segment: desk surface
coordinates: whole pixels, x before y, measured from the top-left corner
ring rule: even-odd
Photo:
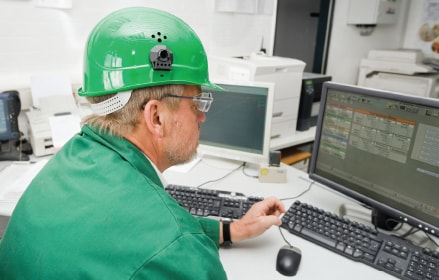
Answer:
[[[229,279],[285,279],[289,278],[278,273],[275,269],[275,261],[278,251],[285,243],[277,227],[272,227],[259,237],[234,244],[232,248],[220,248],[220,255],[221,259]],[[363,264],[352,261],[310,242],[293,235],[282,229],[283,234],[291,244],[302,250],[302,259],[300,267],[295,279],[369,279],[395,279],[394,277]],[[228,176],[218,181],[209,183],[202,186],[204,188],[218,189],[241,192],[247,195],[254,195],[266,197],[273,195],[283,200],[287,209],[295,201],[296,197],[308,189],[311,183],[306,173],[289,166],[281,165],[287,169],[287,183],[283,184],[269,183],[261,183],[255,178],[244,175],[242,169],[235,171]],[[221,178],[240,165],[234,162],[217,161],[210,159],[203,159],[185,173],[171,169],[164,173],[165,178],[171,183],[192,186],[198,186],[208,181]],[[304,193],[299,199],[329,211],[337,212],[340,205],[353,202],[331,190],[317,184],[313,184],[308,192]],[[5,213],[11,213],[16,204],[11,203],[0,203],[0,209]],[[246,171],[246,175],[257,175],[257,168],[250,166]]]
[[[277,227],[272,227],[262,235],[253,239],[234,244],[232,248],[220,248],[221,260],[230,279],[285,279],[289,278],[278,273],[275,269],[275,261],[278,251],[285,243]],[[394,277],[363,264],[352,261],[303,239],[293,235],[282,228],[284,235],[291,244],[302,250],[302,259],[300,267],[295,279],[395,279]],[[249,195],[256,195],[265,197],[273,195],[283,200],[287,208],[296,200],[294,197],[307,190],[311,183],[306,173],[289,166],[284,166],[287,170],[287,184],[259,183],[258,179],[252,178],[244,175],[241,168],[220,181],[203,185],[203,188],[219,189],[240,192]],[[171,170],[165,171],[165,176],[169,183],[193,186],[198,186],[203,183],[216,178],[220,178],[232,170],[233,166],[225,167],[220,164],[206,160],[202,160],[187,173],[181,173]],[[329,211],[338,212],[338,207],[345,203],[355,203],[318,184],[313,184],[310,190],[297,199],[310,203]],[[256,175],[256,169],[250,169],[245,171],[250,175]]]

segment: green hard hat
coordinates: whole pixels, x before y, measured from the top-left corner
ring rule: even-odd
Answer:
[[[92,31],[88,38],[84,55],[84,74],[83,87],[79,89],[78,94],[82,96],[98,96],[130,90],[137,88],[170,84],[181,84],[198,85],[215,89],[221,89],[209,81],[207,57],[203,46],[199,38],[192,28],[180,19],[169,13],[155,9],[144,7],[132,7],[115,11],[100,21]]]

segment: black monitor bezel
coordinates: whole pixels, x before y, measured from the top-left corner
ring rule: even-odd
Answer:
[[[325,106],[327,99],[327,93],[330,89],[353,92],[374,97],[386,98],[392,100],[423,105],[430,107],[434,107],[439,109],[439,99],[424,97],[410,95],[383,90],[364,87],[333,82],[325,82],[323,85],[319,111],[316,127],[316,131],[312,155],[309,168],[309,178],[341,193],[386,215],[400,222],[404,222],[434,235],[439,236],[439,225],[434,225],[415,216],[414,214],[405,212],[401,210],[383,203],[382,202],[350,189],[345,186],[324,177],[316,173],[316,167],[320,142],[320,137],[322,130],[322,125],[324,117]]]

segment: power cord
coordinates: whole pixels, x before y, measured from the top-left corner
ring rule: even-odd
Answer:
[[[411,227],[411,228],[404,233],[399,235],[394,235],[396,236],[403,239],[407,239],[408,241],[407,237],[416,233],[420,231],[423,232],[428,239],[436,248],[436,249],[439,248],[439,246],[438,242],[434,239],[432,237],[429,233],[421,229],[414,226]],[[424,248],[426,246],[419,244],[414,244],[416,245]],[[405,223],[400,223],[403,224]]]
[[[282,198],[280,199],[281,201],[288,200],[296,199],[300,197],[311,190],[312,185],[316,182],[314,181],[312,181],[307,188],[308,189],[306,189],[299,194],[293,197]]]
[[[403,234],[399,235],[399,237],[403,238],[407,238],[407,237],[416,233],[420,231],[422,231],[431,242],[438,248],[439,248],[439,245],[437,241],[427,232],[416,227],[412,226],[408,231]]]
[[[408,231],[403,234],[402,234],[398,237],[403,238],[407,238],[409,236],[414,234],[420,230],[421,229],[419,229],[415,227],[411,227]]]
[[[234,172],[238,170],[245,165],[245,162],[243,162],[243,163],[234,169],[233,169],[229,172],[227,173],[223,176],[219,178],[207,181],[195,187],[198,188],[199,188],[209,183],[211,183],[219,181],[227,177],[233,173]]]
[[[245,167],[246,169],[247,164],[245,161],[243,164],[243,167],[242,171],[244,175],[251,178],[255,178],[257,179],[260,177],[256,175],[251,175],[247,173],[246,172]]]
[[[438,248],[439,248],[439,246],[438,242],[434,239],[432,238],[430,234],[424,231],[423,231],[429,240]]]

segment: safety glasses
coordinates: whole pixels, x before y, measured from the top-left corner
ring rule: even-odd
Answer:
[[[193,96],[179,96],[171,94],[165,94],[162,98],[168,97],[179,98],[188,99],[192,99],[196,104],[198,110],[202,112],[208,112],[213,101],[213,98],[211,93],[207,92],[203,92],[199,94],[201,95]]]

